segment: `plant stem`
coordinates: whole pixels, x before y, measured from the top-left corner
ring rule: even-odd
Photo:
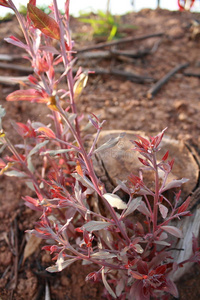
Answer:
[[[155,190],[154,197],[153,214],[153,233],[157,230],[157,226],[158,210],[159,193],[159,181],[158,168],[156,158],[156,154],[154,151],[153,156],[153,164],[155,175]]]

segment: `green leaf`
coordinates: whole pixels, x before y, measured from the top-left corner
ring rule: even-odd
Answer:
[[[28,11],[30,19],[31,19],[35,27],[42,31],[42,33],[54,39],[59,40],[60,38],[60,30],[58,25],[56,21],[52,18],[46,14],[41,10],[35,6],[29,3],[27,6]]]
[[[108,39],[108,41],[110,41],[116,36],[118,28],[116,25],[113,25],[109,36]]]

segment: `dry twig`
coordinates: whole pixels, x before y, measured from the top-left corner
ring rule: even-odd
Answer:
[[[151,82],[155,80],[151,77],[145,76],[143,76],[130,72],[128,72],[116,69],[107,70],[99,68],[97,69],[92,68],[92,70],[95,72],[90,74],[99,75],[112,75],[124,77],[127,79],[137,83]],[[32,73],[32,71],[31,67],[24,66],[20,65],[10,64],[4,63],[0,63],[0,68],[5,69],[15,70],[20,72],[28,74]],[[64,68],[59,68],[55,71],[58,72],[62,73],[64,72]],[[72,72],[76,74],[78,68],[74,68]],[[10,77],[7,77],[6,83],[2,81],[2,83],[8,84],[9,78]],[[24,78],[26,82],[26,77],[24,77]],[[13,80],[13,75],[10,79],[12,78]]]
[[[186,72],[184,72],[183,75],[186,76],[191,77],[195,77],[200,78],[200,73]]]
[[[141,36],[137,37],[129,37],[121,39],[114,41],[102,43],[99,43],[99,44],[87,47],[85,47],[79,50],[77,50],[78,53],[87,52],[87,51],[99,49],[109,47],[116,45],[132,42],[141,40],[150,38],[159,37],[163,36],[165,34],[162,32],[158,33],[156,33],[148,35]]]
[[[156,83],[153,87],[148,90],[147,95],[148,99],[152,99],[164,84],[167,83],[172,76],[182,69],[187,67],[190,64],[186,63],[183,63],[185,64],[180,64],[174,68],[169,72],[162,78],[157,82]]]
[[[28,77],[26,76],[12,77],[14,76],[0,76],[0,84],[8,85],[11,86],[9,85],[14,85],[14,86],[18,84],[28,82]]]

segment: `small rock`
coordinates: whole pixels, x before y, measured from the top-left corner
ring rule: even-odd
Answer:
[[[186,114],[185,113],[181,113],[178,115],[178,119],[181,121],[186,121],[188,118]]]
[[[175,109],[178,109],[176,110],[181,109],[186,110],[188,106],[187,105],[183,100],[176,100],[173,105]]]
[[[112,115],[116,115],[119,114],[119,107],[110,107],[109,109],[108,107],[108,112],[112,114]]]

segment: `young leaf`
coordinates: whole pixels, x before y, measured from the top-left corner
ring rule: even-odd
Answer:
[[[186,211],[190,203],[191,199],[191,197],[188,197],[184,203],[178,208],[178,213],[177,211],[178,214]]]
[[[39,9],[35,6],[29,3],[27,6],[28,11],[30,19],[31,19],[35,27],[42,31],[44,34],[54,39],[59,40],[60,38],[60,32],[59,27],[56,21],[52,18]]]
[[[109,193],[105,193],[103,196],[108,202],[112,207],[116,207],[118,209],[125,209],[127,208],[127,204],[124,202],[123,201],[120,197],[115,194]]]
[[[75,82],[74,87],[74,91],[75,97],[76,97],[81,94],[82,91],[85,86],[86,86],[88,78],[88,73],[86,72],[82,72],[84,73],[81,73],[77,81]]]
[[[166,161],[169,155],[169,149],[162,158],[162,161]]]
[[[161,226],[161,230],[162,229],[167,232],[171,234],[172,235],[176,236],[178,238],[183,238],[183,234],[181,230],[176,227],[172,226]]]

